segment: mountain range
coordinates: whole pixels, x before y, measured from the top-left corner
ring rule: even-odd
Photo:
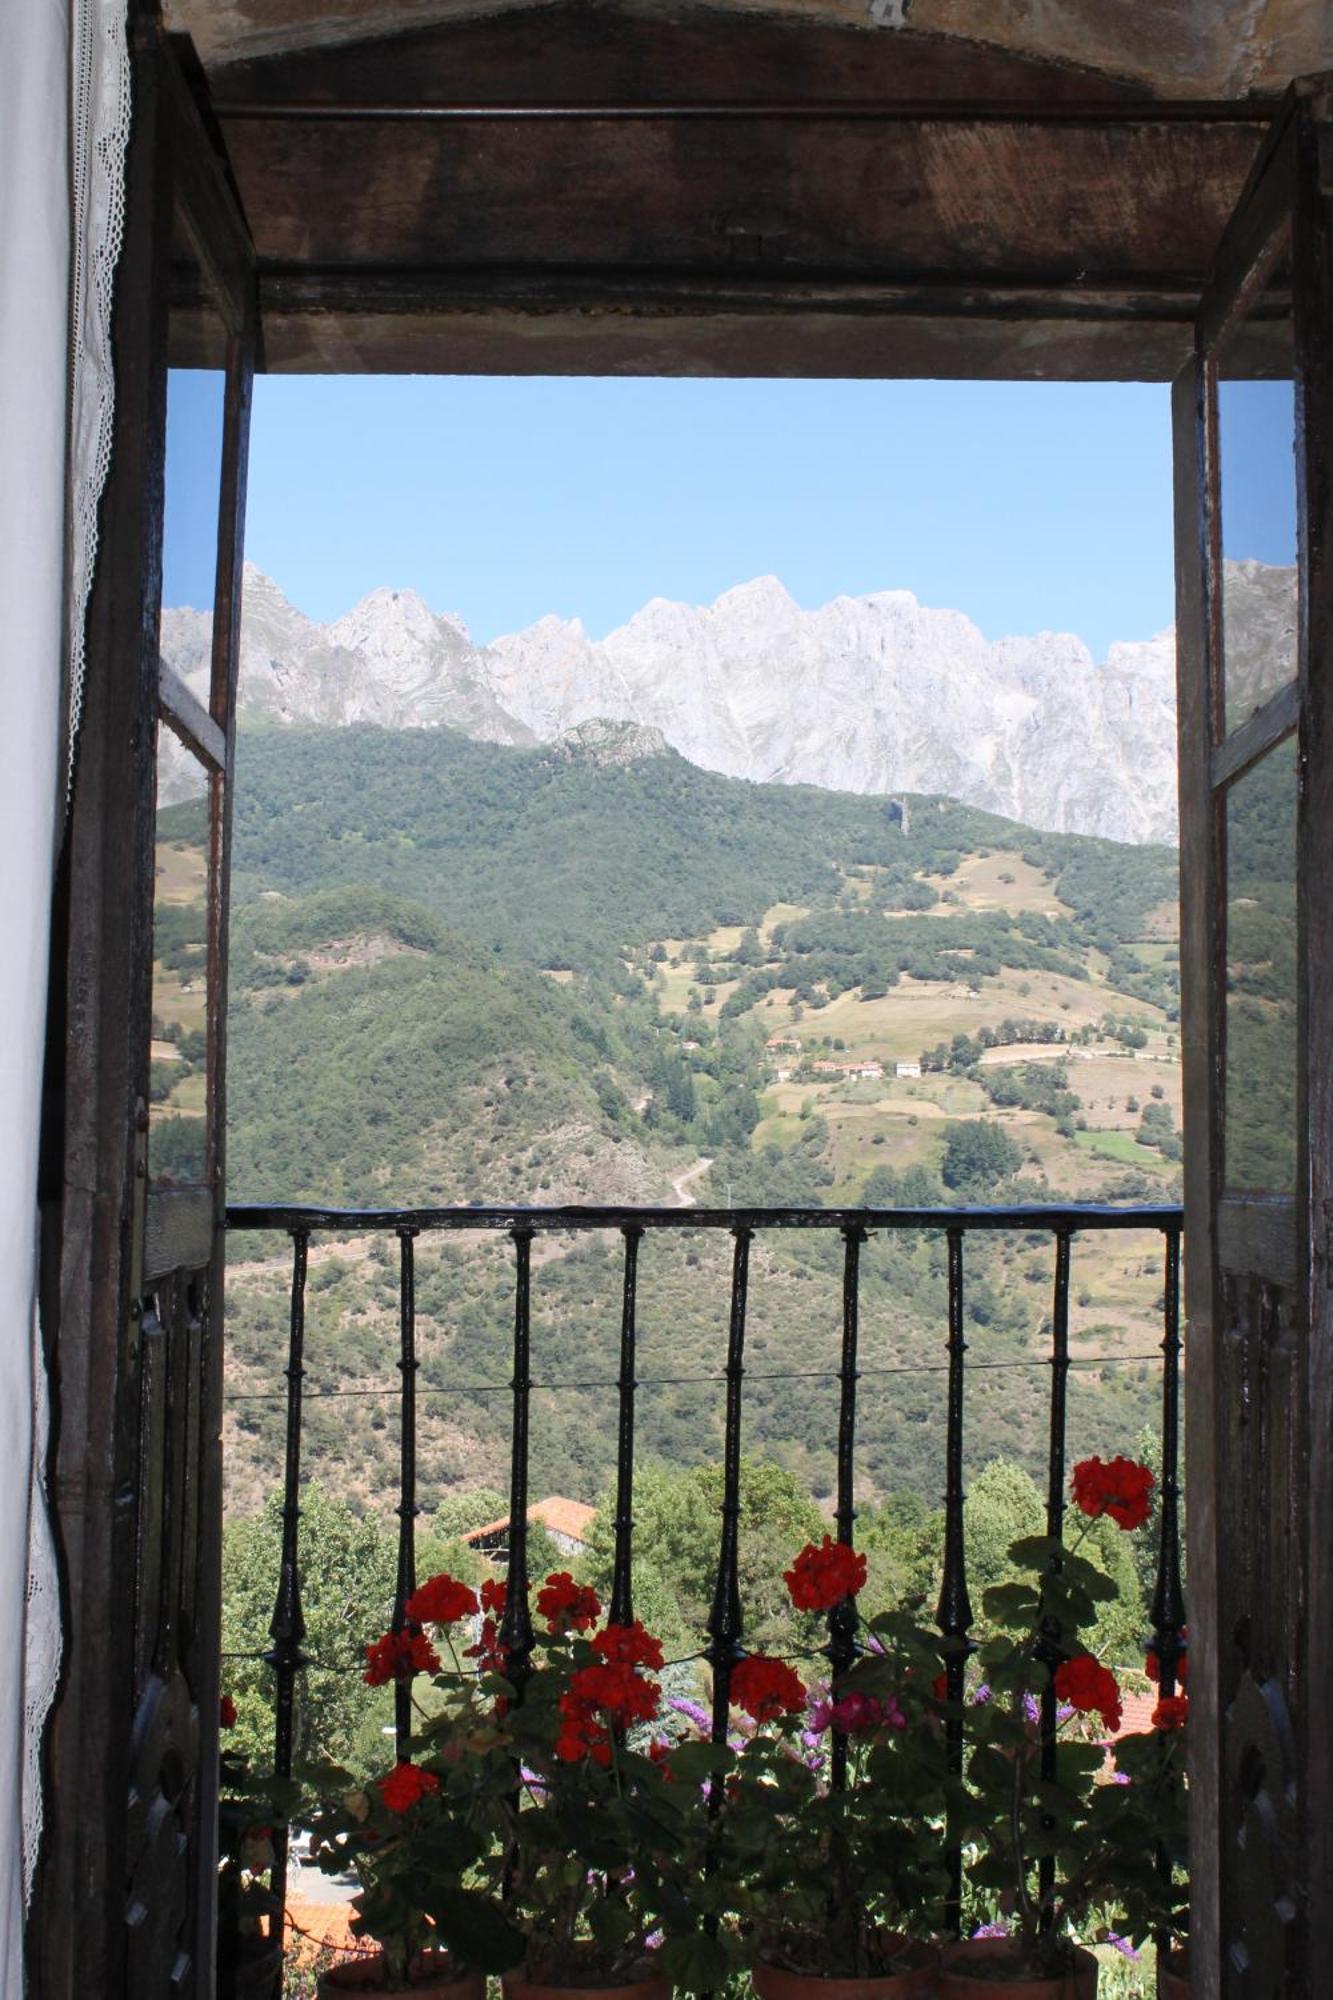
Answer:
[[[322,626],[306,618],[259,569],[246,565],[239,718],[250,723],[454,729],[476,740],[516,746],[553,742],[593,721],[637,725],[639,755],[665,743],[702,768],[755,781],[806,784],[861,794],[938,793],[1045,830],[1087,833],[1132,843],[1175,839],[1174,634],[1112,645],[1101,664],[1075,635],[1048,632],[989,641],[963,613],[924,606],[907,590],[881,591],[804,611],[771,575],[742,584],[702,607],[655,598],[603,640],[591,640],[580,621],[548,616],[522,631],[479,646],[458,616],[432,611],[414,590],[376,589],[339,620]],[[1272,634],[1293,627],[1291,571],[1247,563],[1227,565],[1227,624],[1271,652]],[[198,691],[204,687],[210,615],[183,607],[162,612],[162,657]]]

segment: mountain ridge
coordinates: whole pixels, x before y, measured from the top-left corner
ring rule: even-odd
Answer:
[[[518,747],[557,743],[587,725],[634,727],[706,770],[759,782],[797,783],[862,794],[937,793],[1046,831],[1083,833],[1135,843],[1175,840],[1174,632],[1113,644],[1100,665],[1077,635],[1052,631],[987,640],[963,612],[925,606],[905,588],[838,597],[816,610],[802,610],[774,575],[749,579],[702,607],[655,596],[602,640],[592,640],[581,620],[549,614],[524,630],[479,646],[458,614],[436,612],[414,591],[380,587],[327,626],[306,618],[260,570],[246,565],[239,712],[246,724],[452,728],[475,740]],[[1269,634],[1283,617],[1285,572],[1228,564],[1229,615]],[[210,619],[205,613],[180,607],[162,613],[162,655],[192,686],[204,687]]]

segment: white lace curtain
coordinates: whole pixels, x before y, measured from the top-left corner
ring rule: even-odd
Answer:
[[[22,1994],[22,1913],[41,1826],[37,1752],[57,1673],[60,1641],[51,1538],[40,1476],[45,1446],[45,1389],[36,1334],[36,1184],[51,882],[82,686],[83,624],[95,555],[97,507],[106,473],[114,386],[110,344],[111,285],[119,248],[129,107],[125,0],[0,0],[0,846],[4,884],[4,952],[0,954],[0,1693],[0,1993]],[[67,688],[70,735],[61,738]]]

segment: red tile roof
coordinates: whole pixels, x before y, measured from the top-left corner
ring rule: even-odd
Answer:
[[[560,1496],[552,1496],[530,1505],[527,1512],[527,1520],[538,1522],[554,1533],[581,1542],[586,1541],[588,1528],[596,1512],[593,1506]],[[508,1528],[511,1518],[507,1515],[469,1531],[462,1539],[469,1545]]]

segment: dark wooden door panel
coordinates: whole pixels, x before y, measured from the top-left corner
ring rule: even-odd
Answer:
[[[255,336],[253,256],[228,175],[155,7],[131,5],[135,122],[128,163],[126,235],[116,298],[117,421],[89,627],[86,717],[66,860],[63,955],[52,989],[67,995],[60,1122],[47,1144],[60,1164],[57,1507],[69,1605],[67,1670],[53,1719],[47,1848],[29,1935],[39,2000],[210,2000],[214,1993],[221,1513],[221,1353],[226,901],[245,459]],[[198,900],[189,981],[176,977],[177,1008],[205,997],[205,1100],[150,1102],[150,1052],[171,1013],[171,968],[153,941],[167,895],[158,853],[159,770],[192,772],[199,830],[192,865]],[[159,675],[158,628],[176,507],[181,548],[209,511],[216,524],[211,656],[200,688]],[[198,446],[179,431],[194,410]]]
[[[1331,1037],[1316,1031],[1333,981],[1327,908],[1333,892],[1333,789],[1312,779],[1311,755],[1333,695],[1333,590],[1330,579],[1333,400],[1328,383],[1333,260],[1330,95],[1318,81],[1291,92],[1226,236],[1197,321],[1195,360],[1176,388],[1178,647],[1182,864],[1182,976],[1190,1355],[1187,1381],[1194,1883],[1191,1949],[1197,1986],[1232,2000],[1311,2000],[1328,1990],[1328,1946],[1333,1943],[1328,1726],[1330,1644],[1316,1608],[1330,1599],[1330,1468],[1318,1384],[1330,1380],[1330,1312],[1319,1277],[1317,1190],[1328,1183],[1332,1135],[1313,1110],[1330,1102]],[[1240,563],[1261,565],[1277,615],[1261,631],[1243,621],[1235,581]]]

